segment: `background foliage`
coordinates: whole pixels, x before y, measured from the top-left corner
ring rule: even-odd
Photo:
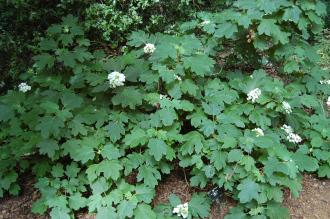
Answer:
[[[330,45],[327,37],[320,38],[321,47],[314,47],[313,42],[320,37],[326,14],[325,4],[315,0],[269,2],[264,0],[252,1],[158,1],[154,0],[85,2],[71,0],[45,3],[22,1],[1,1],[1,51],[7,57],[1,61],[4,85],[1,89],[0,104],[0,196],[9,194],[18,195],[20,190],[17,180],[20,174],[31,170],[36,177],[36,187],[43,196],[34,204],[33,213],[44,214],[49,209],[51,218],[73,218],[75,212],[84,209],[100,218],[173,218],[172,209],[182,202],[175,196],[170,196],[168,204],[153,206],[152,202],[157,184],[178,165],[189,173],[189,182],[192,187],[204,188],[211,185],[222,187],[239,203],[225,218],[288,218],[288,211],[282,207],[283,189],[288,188],[295,197],[301,189],[300,174],[304,172],[316,172],[319,177],[330,177],[329,111],[326,104],[330,91],[328,84],[320,84],[320,80],[329,80],[329,59],[326,45]],[[204,193],[195,193],[189,203],[189,218],[207,218],[211,202]],[[126,77],[125,86],[110,88],[107,75],[113,71],[122,72]],[[290,143],[281,127],[284,123],[290,125],[304,140],[298,144]],[[255,103],[247,100],[247,94],[257,87],[262,93]],[[17,85],[24,81],[31,85],[32,90],[25,93],[18,91]],[[145,54],[143,48],[146,43],[153,43],[157,49],[151,54]],[[284,100],[292,106],[292,113],[288,114],[282,106]],[[256,136],[253,128],[262,128],[264,136]]]

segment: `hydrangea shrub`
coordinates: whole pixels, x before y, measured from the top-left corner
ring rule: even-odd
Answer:
[[[13,88],[0,98],[0,197],[7,191],[14,195],[19,193],[18,174],[31,169],[37,178],[35,186],[41,193],[41,198],[33,205],[33,213],[44,214],[49,210],[51,218],[74,218],[74,212],[84,209],[100,218],[208,218],[210,209],[210,201],[204,193],[194,193],[189,203],[183,204],[177,196],[169,197],[169,204],[153,206],[152,202],[159,182],[174,170],[175,164],[187,170],[190,186],[203,189],[210,185],[222,187],[238,202],[225,218],[289,218],[288,210],[282,206],[284,188],[289,189],[294,196],[298,196],[301,189],[301,172],[316,172],[319,177],[330,177],[330,121],[327,103],[330,92],[329,85],[322,82],[330,79],[329,72],[321,69],[317,64],[318,56],[309,41],[322,27],[325,8],[321,1],[249,1],[237,0],[226,8],[216,12],[198,12],[187,22],[177,24],[175,34],[134,32],[127,38],[127,48],[120,55],[110,56],[93,46],[82,26],[74,16],[66,16],[61,23],[50,26],[47,31],[47,37],[40,41],[34,65],[22,78],[25,82]],[[36,157],[36,159],[21,159],[26,157]]]

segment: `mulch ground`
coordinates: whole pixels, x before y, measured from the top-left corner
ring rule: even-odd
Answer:
[[[292,198],[289,193],[287,193],[284,202],[285,206],[289,208],[292,219],[330,219],[330,180],[318,179],[312,175],[304,175],[303,180],[303,190],[299,198]],[[0,200],[0,219],[47,219],[50,217],[44,216],[39,216],[33,215],[30,211],[32,203],[38,198],[38,193],[33,188],[33,180],[31,177],[27,177],[22,183],[23,190],[20,196],[16,197],[6,197]],[[157,194],[153,202],[155,204],[167,202],[169,195],[173,193],[179,196],[183,202],[189,201],[192,195],[195,191],[190,188],[182,172],[175,172],[165,178],[157,187]],[[231,207],[235,206],[235,201],[228,196],[224,196],[219,204],[213,204],[210,219],[222,219]],[[88,215],[81,213],[75,217],[81,219],[94,219],[94,215]]]

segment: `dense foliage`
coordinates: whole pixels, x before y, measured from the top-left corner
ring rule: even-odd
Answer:
[[[329,0],[325,0],[324,3],[326,4],[327,10],[327,14],[325,18],[325,25],[328,29],[330,26],[330,6],[329,8],[330,4],[330,1]]]
[[[76,1],[61,1],[63,10],[55,13],[71,12],[45,30],[40,26],[37,38],[30,37],[31,53],[35,53],[31,64],[26,64],[25,69],[8,75],[14,80],[0,96],[0,197],[7,192],[16,196],[20,190],[17,180],[20,174],[31,170],[36,177],[36,187],[42,196],[33,206],[33,212],[44,215],[49,208],[51,218],[73,218],[76,211],[86,209],[98,218],[175,218],[188,207],[188,218],[206,218],[209,214],[211,202],[203,192],[194,194],[188,205],[184,205],[176,195],[169,196],[169,204],[154,206],[152,202],[158,183],[177,166],[187,171],[191,187],[204,188],[211,185],[223,188],[238,202],[225,219],[250,218],[289,218],[288,211],[282,205],[283,189],[288,188],[294,196],[298,196],[301,189],[301,172],[316,172],[319,177],[330,177],[330,124],[329,113],[330,77],[326,62],[320,65],[319,57],[311,42],[322,30],[326,13],[325,4],[317,0],[281,1],[215,1],[211,4],[207,1],[176,1],[138,0],[132,1],[105,1],[101,3],[85,3],[77,15],[74,11]]]

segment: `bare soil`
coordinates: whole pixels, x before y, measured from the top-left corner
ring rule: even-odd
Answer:
[[[285,200],[285,206],[289,208],[290,213],[292,219],[330,219],[330,179],[325,180],[321,180],[312,175],[304,175],[303,182],[303,189],[298,199],[293,198],[288,195]]]
[[[299,198],[296,199],[292,197],[287,192],[284,203],[289,209],[290,213],[292,219],[330,219],[330,180],[318,179],[312,175],[304,175],[303,180],[303,190]],[[48,216],[38,216],[31,213],[31,205],[39,196],[37,192],[33,188],[33,180],[31,177],[24,180],[22,192],[20,196],[16,197],[6,197],[0,200],[0,219],[48,219]],[[189,201],[192,195],[195,191],[188,187],[188,183],[185,178],[183,173],[177,172],[166,177],[158,186],[156,196],[153,203],[154,205],[167,202],[169,194],[173,193],[179,196],[183,202]],[[224,196],[219,204],[213,204],[211,211],[211,215],[209,219],[222,219],[231,207],[235,206],[235,201],[228,196]],[[84,219],[94,219],[96,216],[79,213],[75,218]]]

